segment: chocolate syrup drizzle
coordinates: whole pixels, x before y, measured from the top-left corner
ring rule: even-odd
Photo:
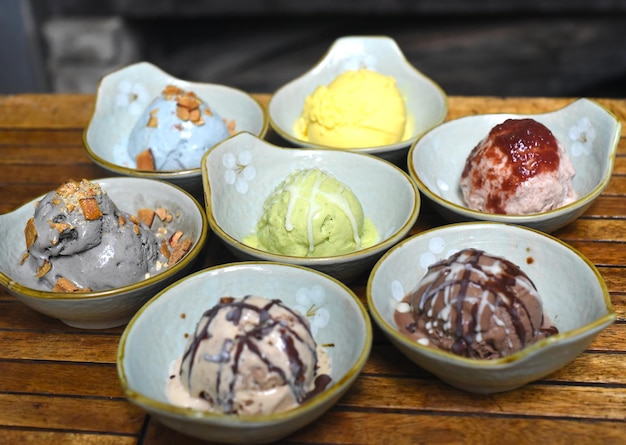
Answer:
[[[477,341],[476,327],[478,321],[479,302],[472,304],[470,314],[463,310],[463,306],[467,299],[470,285],[474,285],[494,295],[502,295],[507,298],[496,298],[495,303],[498,307],[503,307],[508,313],[512,322],[515,332],[524,348],[527,344],[527,337],[534,341],[538,336],[545,337],[558,333],[558,329],[554,326],[544,326],[544,318],[542,313],[541,326],[532,326],[532,315],[523,300],[519,298],[515,286],[518,278],[527,280],[530,286],[536,291],[535,286],[527,275],[513,263],[503,258],[493,258],[500,263],[504,270],[497,277],[480,264],[480,258],[487,255],[484,251],[473,249],[465,249],[446,259],[432,265],[429,270],[440,268],[439,278],[434,280],[422,293],[418,307],[414,309],[417,318],[423,316],[426,311],[425,307],[435,307],[434,301],[446,293],[455,295],[456,322],[455,327],[455,338],[451,352],[461,356],[476,358],[481,358],[471,346]],[[458,262],[465,266],[460,278],[448,277],[452,272],[451,265]],[[471,279],[473,271],[477,271],[487,277],[484,281]],[[522,319],[527,319],[531,326],[530,332],[525,327]],[[454,294],[454,286],[459,286],[458,294]],[[407,326],[407,329],[415,331],[416,326]],[[465,255],[469,256],[467,260],[458,259]],[[466,324],[468,329],[463,329]],[[442,281],[440,277],[446,277]]]
[[[331,380],[330,376],[324,374],[316,376],[313,390],[307,391],[306,387],[306,366],[303,362],[295,345],[296,341],[306,344],[315,357],[317,363],[317,352],[302,338],[283,321],[272,317],[270,311],[272,307],[279,306],[293,315],[306,328],[309,335],[313,338],[307,321],[297,312],[284,305],[280,300],[274,299],[262,308],[245,301],[252,296],[248,295],[239,300],[231,297],[223,297],[218,304],[204,313],[202,319],[206,321],[203,328],[196,331],[189,347],[183,355],[182,362],[190,360],[189,370],[187,378],[187,385],[189,389],[192,373],[192,369],[201,344],[205,340],[212,338],[211,330],[213,322],[218,313],[225,308],[230,308],[225,318],[234,325],[238,325],[245,310],[256,312],[259,318],[258,325],[246,332],[239,333],[234,339],[225,340],[219,354],[213,356],[205,355],[202,359],[217,363],[228,364],[233,356],[231,368],[232,379],[228,384],[229,391],[225,399],[214,400],[204,391],[198,395],[207,400],[213,405],[222,407],[226,413],[236,413],[235,398],[235,386],[242,354],[246,351],[255,355],[267,366],[269,373],[273,372],[280,376],[289,387],[295,399],[299,404],[324,390]],[[289,362],[289,372],[270,361],[259,347],[257,343],[278,328]],[[220,387],[223,374],[220,370],[217,375],[216,388]]]

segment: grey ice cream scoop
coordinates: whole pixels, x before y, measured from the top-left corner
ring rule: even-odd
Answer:
[[[119,209],[99,185],[85,180],[79,182],[69,181],[43,197],[36,207],[33,218],[29,221],[25,230],[28,253],[23,260],[23,273],[25,282],[35,288],[50,290],[62,279],[68,280],[78,289],[95,291],[124,286],[144,279],[147,274],[155,272],[160,260],[166,262],[166,258],[160,258],[160,242],[150,229],[135,218]]]

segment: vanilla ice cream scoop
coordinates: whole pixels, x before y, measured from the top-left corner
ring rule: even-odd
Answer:
[[[258,223],[255,239],[244,240],[246,243],[270,252],[293,256],[310,257],[332,256],[348,253],[374,244],[378,237],[376,229],[369,219],[365,218],[361,203],[349,187],[338,180],[333,176],[317,168],[296,170],[286,178],[265,201],[262,216]]]
[[[572,180],[575,174],[573,164],[562,146],[547,127],[532,119],[509,119],[494,127],[490,132],[472,151],[467,159],[461,176],[460,185],[464,200],[470,209],[497,214],[525,215],[543,212],[558,208],[577,200],[577,194],[572,185]]]
[[[183,90],[170,84],[143,112],[130,133],[127,150],[129,155],[137,164],[137,168],[147,170],[176,170],[196,168],[200,167],[201,158],[208,149],[231,135],[234,123],[228,123],[214,110],[193,92]],[[142,162],[147,155],[151,158],[152,166]]]
[[[307,321],[302,315],[286,306],[279,300],[249,295],[239,299],[224,296],[217,305],[204,313],[186,347],[181,359],[176,362],[167,387],[168,397],[174,404],[228,414],[249,415],[282,412],[297,406],[326,387],[330,381],[328,359],[323,349],[316,344]]]
[[[404,99],[398,89],[394,78],[368,69],[360,69],[352,71],[346,71],[337,76],[330,84],[317,87],[315,91],[305,99],[302,114],[296,122],[294,131],[300,138],[317,144],[340,148],[357,148],[381,146],[396,143],[403,139],[407,123],[407,114]]]
[[[400,331],[420,343],[469,358],[486,359],[500,358],[514,353],[558,331],[543,313],[542,302],[533,282],[518,266],[507,260],[476,249],[465,249],[429,267],[427,272],[416,288],[398,306],[394,315]]]

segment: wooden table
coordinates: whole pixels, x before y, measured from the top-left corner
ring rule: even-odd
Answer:
[[[373,350],[360,378],[338,404],[317,421],[287,439],[286,443],[348,444],[377,443],[533,443],[542,444],[603,443],[626,443],[626,138],[622,135],[612,180],[597,202],[578,220],[555,234],[582,252],[597,266],[608,286],[618,321],[601,333],[588,350],[566,367],[542,380],[505,394],[473,395],[450,387],[415,366],[394,349],[376,329]],[[117,345],[123,327],[98,331],[78,330],[35,312],[14,299],[4,288],[0,289],[0,444],[143,444],[200,443],[165,428],[125,400],[120,389],[115,364]],[[93,107],[93,95],[21,95],[0,97],[0,213],[7,213],[70,178],[98,178],[108,175],[90,161],[83,150],[82,134]],[[471,114],[494,112],[541,112],[561,108],[573,99],[468,97],[450,97],[449,119]],[[213,237],[209,242],[197,268],[232,259]],[[443,223],[426,205],[412,233]],[[597,100],[620,118],[626,130],[626,100]],[[364,301],[366,276],[351,286]],[[266,105],[268,95],[256,96]]]

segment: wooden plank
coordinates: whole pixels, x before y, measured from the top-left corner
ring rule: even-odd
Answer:
[[[3,162],[7,164],[22,165],[30,165],[34,161],[43,164],[57,165],[59,168],[63,167],[67,169],[78,163],[92,163],[91,159],[87,156],[82,145],[71,146],[65,143],[58,147],[48,143],[43,145],[23,146],[14,145],[1,147],[4,158]],[[25,163],[25,158],[29,160]]]
[[[580,240],[597,241],[626,242],[626,220],[610,219],[592,219],[580,218],[555,232],[554,235],[566,242],[572,239]]]
[[[137,444],[137,435],[124,435],[118,434],[96,433],[61,432],[57,431],[21,430],[4,428],[0,427],[0,443],[10,444],[31,445],[57,444],[70,445],[132,445]]]
[[[603,353],[587,352],[582,354],[564,368],[541,380],[541,384],[561,382],[574,382],[579,385],[588,384],[622,385],[624,372],[626,372],[626,364],[623,353]],[[389,344],[385,343],[373,345],[370,356],[363,370],[363,374],[371,376],[400,377],[435,380],[436,377],[416,365]]]
[[[124,398],[118,378],[116,365],[112,364],[72,363],[65,363],[23,360],[15,361],[0,360],[0,369],[2,377],[0,381],[0,393],[61,395],[68,396],[84,396],[122,399]]]
[[[124,400],[95,398],[43,396],[39,395],[17,395],[0,393],[0,427],[14,427],[56,430],[116,433],[116,434],[135,435],[139,433],[143,424],[145,413]]]
[[[603,241],[573,239],[567,242],[572,247],[579,251],[589,259],[593,263],[597,266],[624,266],[626,262],[626,255],[624,255],[624,247],[622,244],[609,241]]]
[[[61,169],[53,165],[36,162],[29,165],[29,179],[31,183],[60,184],[70,178],[83,178],[92,179],[110,176],[107,171],[92,163],[75,164],[69,169]],[[3,174],[4,180],[14,183],[19,182],[23,180],[24,170],[23,166],[10,164],[3,168]]]
[[[58,94],[54,95],[42,94],[24,94],[22,95],[5,96],[0,99],[0,130],[7,129],[81,129],[85,127],[93,111],[96,97],[92,94]]]
[[[77,330],[74,334],[39,332],[0,331],[0,342],[3,346],[0,352],[2,358],[20,360],[41,360],[100,363],[115,363],[119,337],[115,335],[108,335]]]
[[[10,128],[2,129],[0,126],[0,146],[4,151],[16,147],[29,150],[34,147],[43,146],[48,146],[52,148],[62,148],[74,146],[83,150],[83,128],[72,129],[39,129],[35,130],[26,128],[17,130]]]
[[[89,334],[89,331],[80,331],[63,323],[59,320],[40,313],[32,309],[14,298],[7,293],[4,293],[4,289],[0,289],[0,330],[26,331],[35,332],[62,333],[76,335],[82,332]],[[97,334],[105,334],[120,335],[124,328],[123,326],[113,328],[97,330]],[[16,324],[16,320],[21,321]]]
[[[550,419],[534,417],[522,417],[498,415],[483,417],[479,421],[471,414],[450,415],[438,413],[423,413],[403,410],[382,412],[374,411],[347,411],[338,408],[332,409],[313,423],[283,440],[281,444],[322,444],[337,443],[337,438],[341,438],[341,443],[345,445],[355,444],[468,444],[497,444],[501,443],[522,444],[544,444],[565,445],[601,442],[606,445],[621,445],[626,434],[626,427],[623,423],[611,421],[585,421],[578,419]],[[178,443],[184,443],[188,445],[199,445],[207,443],[177,433],[154,420],[150,420],[143,445],[162,445]]]
[[[514,391],[485,395],[469,393],[452,387],[438,380],[411,378],[391,378],[376,376],[362,375],[339,402],[337,406],[344,410],[366,406],[372,411],[385,410],[401,410],[410,407],[413,412],[430,412],[467,414],[508,415],[523,416],[528,413],[538,417],[551,417],[576,419],[625,420],[626,388],[611,386],[581,386],[540,384],[532,383]],[[585,400],[584,405],[578,402]]]

